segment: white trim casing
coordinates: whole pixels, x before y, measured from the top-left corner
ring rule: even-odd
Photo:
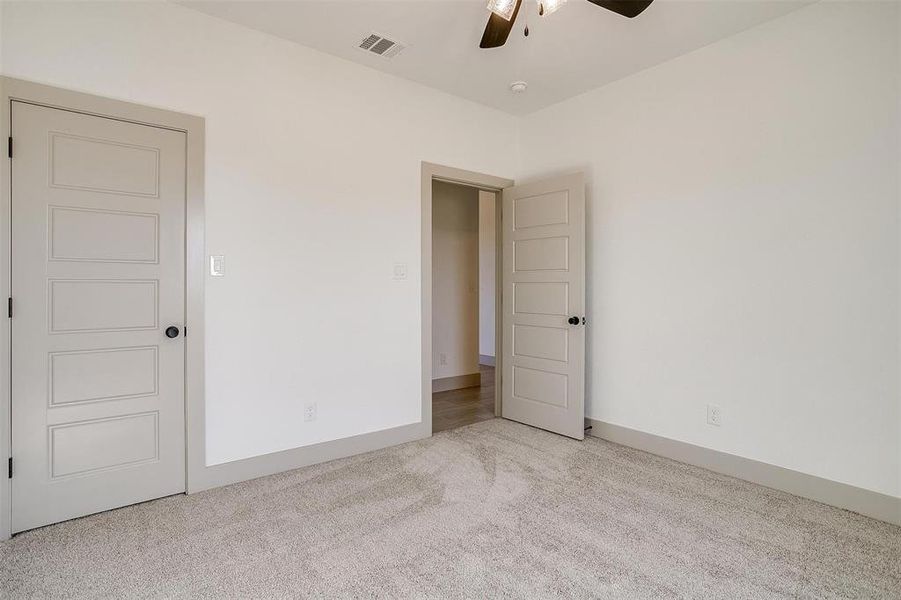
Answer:
[[[427,429],[427,438],[432,432],[432,406],[431,402],[432,386],[432,181],[442,181],[476,187],[483,190],[498,192],[503,189],[515,185],[512,180],[422,161],[421,168],[421,283],[421,302],[422,409],[423,427]],[[496,373],[500,373],[501,341],[500,331],[502,312],[501,271],[502,252],[496,252],[496,353],[497,360]],[[495,414],[500,417],[501,403],[501,386],[500,377],[496,375],[495,384]],[[497,201],[496,206],[496,243],[501,244],[501,202]]]
[[[0,327],[0,460],[0,467],[5,467],[11,456],[11,434],[10,359],[11,343],[9,319],[3,318]],[[0,229],[0,284],[0,297],[9,297],[11,275],[10,271],[11,261],[10,249],[11,225],[10,217],[11,213],[11,162],[4,150],[2,168],[0,168],[0,218],[2,222]],[[11,535],[11,485],[4,468],[0,472],[0,541],[9,539]],[[9,138],[11,127],[10,104],[7,79],[0,76],[0,98],[3,102],[0,106],[0,126],[3,132],[2,139]]]
[[[11,129],[10,102],[16,101],[185,132],[186,136],[186,229],[185,354],[186,489],[190,490],[194,479],[199,477],[204,468],[204,293],[204,147],[205,123],[203,118],[100,97],[0,76],[1,119],[5,138],[9,138]],[[10,332],[9,319],[4,319],[0,331],[0,370],[4,382],[0,389],[0,451],[4,466],[10,458],[11,446],[10,413]],[[10,249],[11,164],[8,157],[0,172],[0,277],[2,288],[1,298],[10,295]],[[11,488],[9,479],[4,476],[0,478],[0,540],[9,539],[11,530]]]

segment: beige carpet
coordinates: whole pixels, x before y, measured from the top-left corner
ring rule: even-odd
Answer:
[[[901,528],[595,439],[578,442],[498,419],[435,435],[432,439],[193,495],[168,498],[24,533],[0,545],[0,598],[56,597],[109,598],[174,597],[239,598],[313,597],[444,598],[901,598]]]

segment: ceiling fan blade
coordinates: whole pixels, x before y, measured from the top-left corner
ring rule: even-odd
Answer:
[[[653,0],[587,0],[590,2],[601,7],[609,10],[626,17],[633,18],[640,14],[651,4]]]
[[[491,13],[480,43],[480,48],[493,48],[503,46],[506,42],[509,35],[512,29],[523,0],[518,0],[511,18],[509,21],[493,13]]]

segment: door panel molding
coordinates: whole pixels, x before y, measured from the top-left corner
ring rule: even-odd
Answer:
[[[204,217],[204,151],[205,123],[204,118],[0,76],[0,129],[8,138],[11,124],[10,108],[12,101],[135,124],[185,133],[185,324],[190,330],[190,337],[185,337],[186,486],[189,492],[196,491],[206,469],[204,455],[204,294],[205,272]],[[154,148],[135,148],[132,158],[149,166],[148,179],[137,189],[118,189],[116,180],[78,182],[65,179],[52,180],[61,187],[78,189],[87,194],[129,194],[142,201],[151,200],[159,196],[157,153]],[[10,391],[10,319],[1,319],[0,327],[0,378],[6,385],[0,385],[0,458],[5,468],[11,452]],[[0,179],[0,288],[8,297],[10,290],[10,245],[11,211],[10,184],[11,162],[4,151]],[[9,539],[11,530],[11,486],[5,472],[0,474],[0,540]],[[159,249],[142,248],[135,261],[129,254],[125,260],[109,262],[156,262]],[[132,402],[127,394],[118,398],[99,399],[85,403]],[[97,257],[61,259],[89,262],[106,262],[110,257]],[[118,246],[112,250],[135,251],[134,247]],[[139,208],[135,213],[123,212],[136,215],[150,212]],[[79,140],[95,143],[109,140]]]
[[[15,101],[11,102],[11,123],[15,149],[12,167],[12,291],[15,307],[12,322],[12,450],[15,468],[12,483],[12,529],[13,533],[113,508],[186,491],[184,338],[166,339],[161,327],[185,324],[185,133]],[[95,349],[99,343],[124,347],[158,346],[155,360],[159,383],[156,394],[134,394],[125,402],[44,404],[50,383],[46,377],[51,352]],[[155,210],[162,225],[158,260],[152,264],[109,262],[52,261],[54,207]],[[70,224],[60,229],[63,244],[83,255],[103,254],[137,232],[119,229],[112,231],[88,223]],[[147,391],[146,363],[141,374],[134,369],[63,371],[58,382],[63,388],[77,380],[82,385],[98,389],[115,382]],[[54,154],[55,133],[63,130],[82,139],[110,139],[110,143],[81,145]],[[141,244],[155,255],[157,226],[153,221]],[[159,149],[136,160],[130,153],[137,144]],[[154,199],[137,199],[127,192],[155,189]],[[48,172],[60,172],[66,187],[56,187]],[[102,187],[110,193],[99,194],[81,188]],[[46,430],[50,444],[41,442]],[[106,367],[125,366],[107,362]]]
[[[585,351],[585,189],[583,173],[576,173],[507,188],[503,192],[503,318],[503,362],[501,384],[504,417],[577,439],[584,439]]]

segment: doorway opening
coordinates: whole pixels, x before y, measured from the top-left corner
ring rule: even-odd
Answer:
[[[443,421],[433,420],[433,392],[482,387],[482,367],[440,372],[437,368],[451,365],[451,358],[443,348],[450,347],[446,338],[434,334],[449,323],[434,308],[450,294],[433,281],[433,265],[441,272],[441,257],[433,258],[436,253],[443,252],[440,236],[433,249],[433,223],[445,225],[444,208],[433,206],[433,188],[438,182],[491,192],[495,194],[495,317],[494,416],[499,416],[576,439],[585,438],[585,348],[587,319],[585,313],[585,176],[579,172],[514,185],[513,181],[428,163],[422,163],[422,425],[428,431],[463,426],[467,420],[487,418],[486,411],[470,397],[470,410]],[[469,239],[477,239],[474,226],[469,225]],[[452,293],[467,294],[465,285]],[[470,283],[468,287],[478,289],[478,283]],[[479,336],[469,329],[473,341]]]
[[[497,270],[496,192],[458,183],[432,181],[432,198],[432,427],[433,433],[468,425],[495,417],[496,318]]]
[[[502,297],[501,292],[501,191],[514,185],[513,180],[426,162],[421,163],[422,233],[421,291],[422,425],[427,435],[501,415],[502,377],[503,360],[501,326]],[[492,220],[484,213],[482,218],[483,240],[479,239],[479,197],[484,198],[481,208],[483,212],[494,206],[493,232],[494,282],[490,281],[492,271],[484,262],[492,253],[478,251],[492,237],[484,228]],[[469,324],[465,333],[449,325],[443,313],[453,306],[468,308]],[[454,284],[461,274],[452,261],[449,265],[446,256],[468,256],[468,277],[461,286]],[[452,240],[463,240],[460,236],[451,235],[451,229],[461,229],[462,219],[468,223],[468,249],[458,248]],[[468,202],[466,215],[459,214],[460,206],[448,206],[444,199],[443,192],[447,192],[449,202]],[[433,190],[439,194],[437,213],[434,218]],[[434,225],[439,225],[438,241],[433,245]],[[451,279],[449,286],[443,275],[449,270]],[[448,297],[444,289],[451,289],[456,296]],[[479,278],[480,253],[484,268]],[[480,317],[480,313],[491,312],[493,316]],[[466,349],[464,354],[454,355],[459,349]],[[441,280],[433,282],[437,270]],[[494,328],[493,337],[486,328]]]

